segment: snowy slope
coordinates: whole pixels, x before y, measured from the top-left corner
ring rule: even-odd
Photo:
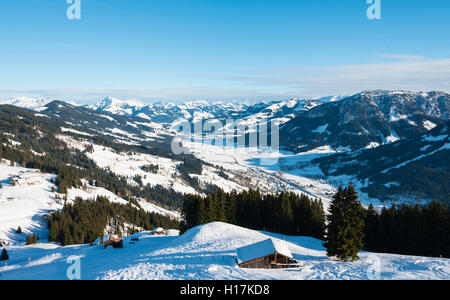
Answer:
[[[55,194],[50,192],[53,185],[50,181],[56,175],[48,174],[41,174],[42,178],[42,183],[37,185],[29,186],[13,186],[10,182],[10,177],[25,171],[30,171],[30,169],[19,167],[11,167],[8,162],[0,163],[0,182],[2,186],[0,189],[0,241],[16,244],[21,243],[25,240],[27,234],[34,232],[39,234],[41,238],[46,238],[48,231],[41,219],[44,216],[50,211],[62,208],[62,205],[55,200]],[[16,229],[20,226],[24,234],[19,235],[15,234]]]
[[[3,161],[0,165],[0,183],[2,187],[0,189],[0,243],[18,245],[24,243],[27,234],[38,233],[42,241],[48,238],[48,231],[45,220],[45,217],[49,212],[62,209],[63,205],[63,201],[55,198],[55,193],[51,192],[52,187],[57,188],[50,180],[55,179],[57,175],[51,174],[40,174],[42,181],[40,184],[27,186],[13,186],[10,181],[10,177],[25,172],[33,171],[33,170],[17,166],[11,167],[8,161]],[[85,182],[85,187],[81,188],[73,188],[69,189],[67,196],[69,203],[79,197],[85,200],[94,199],[98,196],[105,196],[112,202],[123,204],[130,203],[104,188],[92,186]],[[140,199],[139,203],[144,210],[151,213],[156,213],[174,218],[179,220],[181,217],[179,213],[175,211],[170,211],[153,204]],[[15,234],[16,230],[20,226],[24,234]],[[58,197],[62,198],[62,194]]]
[[[296,237],[277,235],[255,231],[223,223],[211,223],[194,228],[179,237],[154,237],[144,232],[125,238],[124,249],[104,249],[100,246],[90,246],[86,245],[63,247],[45,244],[23,247],[8,247],[10,259],[8,266],[0,267],[2,279],[67,279],[66,274],[68,266],[67,260],[72,254],[80,258],[81,266],[81,279],[206,279],[210,280],[219,279],[286,279],[290,280],[311,279],[450,279],[450,260],[444,259],[369,253],[360,253],[361,260],[353,263],[336,262],[328,258],[319,240],[306,237]],[[270,238],[283,239],[295,258],[303,265],[299,269],[280,270],[240,269],[236,263],[236,248]],[[130,244],[131,237],[139,237],[140,241],[134,244]],[[32,259],[28,265],[28,258]]]
[[[71,188],[68,190],[67,197],[69,203],[79,197],[85,200],[94,199],[99,196],[108,198],[110,202],[125,205],[130,203],[124,199],[119,197],[110,191],[106,189],[100,187],[96,187],[91,185],[83,179],[84,188]],[[146,201],[143,199],[138,199],[139,204],[144,211],[151,213],[157,213],[161,215],[167,216],[177,220],[181,220],[181,214],[176,211],[172,211],[168,210]]]

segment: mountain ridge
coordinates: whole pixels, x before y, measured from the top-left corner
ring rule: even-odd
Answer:
[[[335,102],[326,103],[301,113],[290,121],[284,124],[280,131],[281,143],[288,149],[295,152],[304,152],[322,146],[329,145],[336,149],[354,150],[391,143],[401,139],[411,137],[429,130],[442,124],[449,119],[450,101],[450,95],[442,92],[415,93],[400,91],[388,91],[379,90],[375,91],[365,91]]]

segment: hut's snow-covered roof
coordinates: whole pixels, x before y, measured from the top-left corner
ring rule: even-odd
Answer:
[[[289,249],[284,241],[271,239],[269,239],[253,244],[237,249],[238,264],[253,260],[262,257],[277,253],[285,256],[291,258],[293,258],[291,253]]]
[[[163,233],[164,231],[164,229],[160,227],[158,227],[154,229],[150,232]]]

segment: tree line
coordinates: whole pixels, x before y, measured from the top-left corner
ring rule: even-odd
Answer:
[[[373,252],[423,256],[443,257],[450,258],[450,208],[445,204],[434,201],[424,206],[403,204],[399,206],[394,204],[390,209],[385,207],[379,212],[371,205],[365,210],[359,202],[357,193],[351,184],[346,188],[340,187],[334,196],[327,217],[328,222],[325,243],[328,255],[343,260],[357,260],[359,251],[364,250]]]
[[[235,192],[227,193],[220,189],[206,197],[195,195],[186,195],[182,211],[183,215],[182,230],[183,231],[198,225],[216,221],[224,222],[252,229],[276,232],[293,235],[307,235],[321,239],[324,235],[325,223],[325,216],[322,203],[319,199],[312,199],[305,195],[298,195],[294,193],[283,192],[277,195],[262,195],[259,191],[251,190],[238,193]]]
[[[365,250],[377,252],[424,256],[443,257],[450,258],[450,210],[449,205],[434,201],[425,206],[401,204],[403,205],[393,205],[389,208],[383,208],[380,213],[371,206],[366,210],[364,235],[365,233]]]
[[[363,207],[358,199],[358,195],[351,183],[347,188],[340,186],[333,198],[326,218],[321,200],[311,198],[305,195],[284,192],[274,195],[262,195],[257,191],[251,190],[238,193],[226,193],[221,189],[205,197],[197,195],[186,195],[182,211],[183,217],[181,228],[183,232],[190,228],[207,223],[219,221],[257,230],[267,231],[290,235],[298,235],[309,236],[324,240],[324,245],[329,256],[344,261],[352,261],[358,259],[358,253],[362,250],[384,253],[441,257],[450,257],[450,210],[447,205],[437,202],[433,202],[426,206],[397,205],[377,211],[371,204],[367,209]]]

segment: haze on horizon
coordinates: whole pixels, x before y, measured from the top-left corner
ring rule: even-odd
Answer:
[[[354,94],[361,91],[373,89],[450,92],[450,43],[448,39],[450,27],[450,3],[445,0],[436,0],[431,4],[421,0],[381,1],[382,20],[369,20],[366,15],[368,5],[365,0],[334,1],[328,0],[316,1],[196,0],[138,1],[102,0],[81,2],[82,20],[70,20],[66,18],[67,1],[44,0],[34,1],[3,1],[0,5],[0,66],[0,100],[18,96],[46,97],[85,104],[94,104],[109,95],[121,99],[138,99],[145,103],[194,100],[201,99],[209,101],[264,101]]]

